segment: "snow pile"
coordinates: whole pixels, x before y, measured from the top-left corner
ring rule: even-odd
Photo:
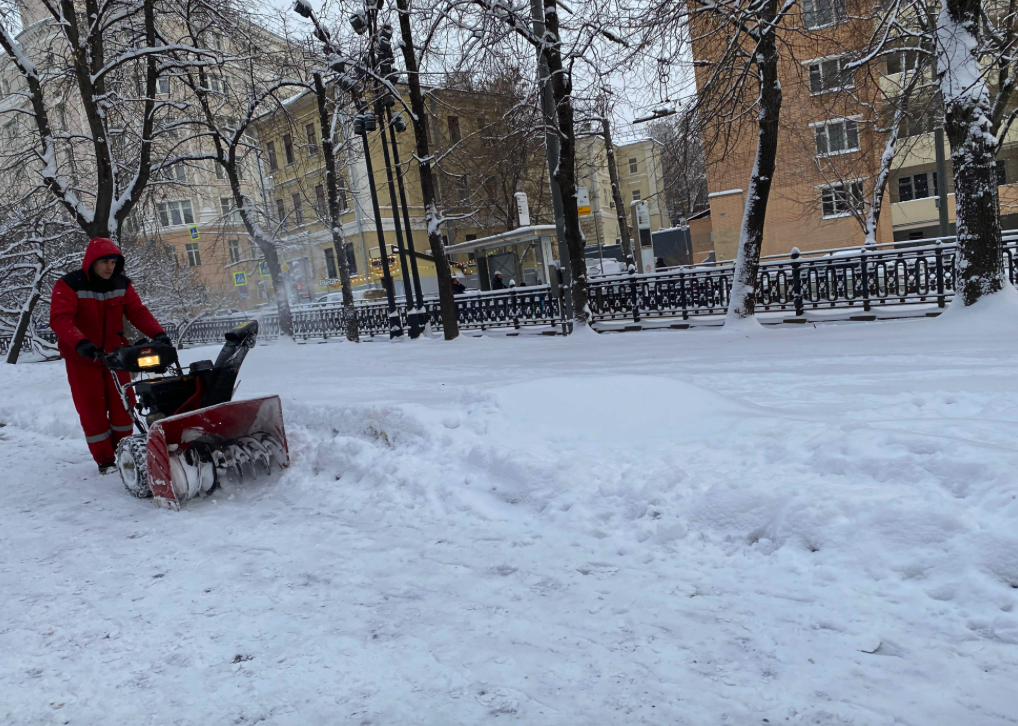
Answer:
[[[257,347],[246,361],[239,396],[282,393],[293,465],[276,482],[250,483],[172,515],[125,498],[118,483],[92,475],[74,428],[59,364],[0,370],[0,461],[18,480],[0,514],[0,550],[14,554],[0,569],[9,625],[0,636],[0,681],[16,685],[0,711],[0,721],[18,724],[147,720],[153,723],[486,723],[507,719],[536,724],[627,723],[1008,724],[1018,704],[1011,682],[1018,663],[1018,478],[1018,343],[967,326],[942,337],[948,322],[924,320],[766,332],[746,338],[717,331],[532,339]]]

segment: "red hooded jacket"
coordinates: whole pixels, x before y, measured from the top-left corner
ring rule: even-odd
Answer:
[[[124,316],[142,333],[150,338],[164,331],[140,299],[129,279],[123,274],[124,257],[115,244],[108,238],[94,238],[88,243],[81,269],[64,275],[53,288],[50,312],[50,327],[58,337],[58,348],[62,357],[70,361],[100,365],[77,354],[75,346],[83,340],[88,340],[108,353],[128,343],[124,335]],[[114,274],[109,280],[104,280],[97,275],[90,275],[91,266],[98,258],[117,254],[118,259]]]

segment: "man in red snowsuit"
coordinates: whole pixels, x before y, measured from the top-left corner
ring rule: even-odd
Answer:
[[[169,338],[140,299],[129,279],[123,274],[124,258],[117,246],[108,238],[94,238],[88,244],[81,269],[64,275],[54,286],[51,302],[50,327],[58,337],[58,349],[65,362],[73,399],[91,453],[103,475],[114,468],[116,443],[133,432],[132,420],[122,404],[109,371],[101,361],[102,355],[128,344],[123,332],[125,316],[141,333],[156,341],[170,343]],[[119,372],[121,383],[129,382],[130,374]]]

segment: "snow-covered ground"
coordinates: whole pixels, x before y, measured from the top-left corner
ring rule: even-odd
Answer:
[[[691,724],[888,724],[972,726],[1018,722],[1018,319],[1012,314],[980,318],[949,314],[939,319],[765,329],[747,336],[721,330],[354,344],[261,345],[246,359],[239,395],[282,394],[293,463],[277,482],[255,482],[172,513],[128,497],[115,477],[99,477],[87,456],[60,363],[0,367],[0,613],[0,722],[7,724]],[[209,348],[185,351],[189,360],[213,355]]]

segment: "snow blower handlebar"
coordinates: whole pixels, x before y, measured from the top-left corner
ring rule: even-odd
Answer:
[[[128,399],[127,390],[138,382],[122,384],[115,372],[122,371],[134,373],[144,372],[160,374],[174,367],[178,376],[182,374],[174,345],[143,340],[129,346],[123,346],[112,353],[103,355],[101,360],[111,372],[114,383],[124,407],[141,433],[147,433],[147,426]]]

